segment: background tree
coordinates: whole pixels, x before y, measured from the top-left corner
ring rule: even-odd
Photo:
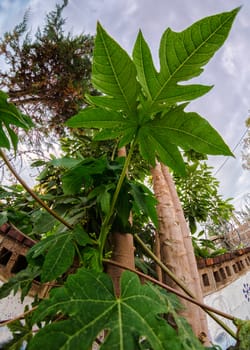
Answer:
[[[62,5],[56,5],[56,9],[46,16],[45,24],[42,29],[38,29],[33,37],[27,27],[29,12],[25,14],[23,21],[10,32],[6,32],[0,40],[0,54],[7,64],[0,72],[0,88],[8,92],[10,100],[25,113],[30,115],[32,119],[36,124],[35,137],[31,140],[41,145],[44,140],[44,136],[52,135],[52,130],[57,136],[65,133],[64,121],[86,105],[84,94],[88,92],[95,93],[90,81],[91,71],[91,62],[93,47],[93,36],[85,34],[74,36],[70,33],[65,34],[64,30],[65,20],[62,16],[63,9],[67,6],[68,1],[64,0]]]
[[[191,233],[195,233],[197,229],[197,224],[204,224],[207,222],[217,225],[225,221],[229,221],[232,215],[234,208],[230,201],[232,199],[223,199],[219,192],[219,182],[212,174],[213,167],[207,165],[206,161],[207,157],[204,155],[196,153],[193,150],[189,152],[185,152],[186,164],[186,176],[181,177],[174,173],[174,178],[177,190],[183,209],[185,217],[189,225]]]

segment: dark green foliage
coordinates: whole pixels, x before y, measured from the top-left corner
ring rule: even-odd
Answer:
[[[235,326],[236,324],[237,330],[238,340],[235,346],[230,347],[230,349],[228,350],[248,350],[250,347],[250,322],[249,320],[245,320],[235,319],[234,322]]]
[[[1,91],[0,92],[0,147],[10,149],[11,145],[16,152],[16,148],[17,150],[18,137],[15,130],[16,127],[22,128],[26,131],[32,127],[33,125],[30,118],[22,113],[16,108],[14,104],[8,102],[8,95]],[[8,137],[7,135],[8,132]]]
[[[52,235],[49,236],[42,240],[31,248],[27,254],[27,258],[28,262],[33,263],[39,257],[43,257],[43,262],[41,276],[41,281],[44,282],[51,281],[59,277],[64,273],[72,266],[76,252],[77,244],[84,247],[88,244],[93,245],[94,241],[90,239],[87,233],[80,226],[76,226],[74,230],[70,231],[62,231],[60,230]]]
[[[223,221],[228,221],[232,215],[234,208],[232,204],[230,204],[230,199],[224,200],[219,193],[219,182],[212,174],[212,168],[207,165],[205,161],[194,159],[187,160],[186,165],[186,176],[181,177],[174,173],[174,177],[178,195],[182,205],[185,217],[188,221],[191,232],[195,234],[197,227],[197,223],[204,223],[208,221],[218,224]]]
[[[223,248],[217,248],[215,243],[209,239],[199,238],[204,236],[204,232],[202,230],[197,237],[192,236],[192,242],[194,250],[195,256],[200,257],[206,258],[207,257],[211,257],[223,254],[227,252],[227,249]]]
[[[20,229],[23,233],[27,234],[33,238],[38,238],[37,234],[33,230],[36,220],[40,214],[41,210],[40,209],[30,195],[25,192],[21,185],[14,185],[10,186],[0,186],[0,223],[1,225],[6,222],[10,222]]]

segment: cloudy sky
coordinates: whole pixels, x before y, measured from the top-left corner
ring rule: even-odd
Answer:
[[[204,72],[198,79],[198,83],[216,86],[206,95],[190,104],[189,108],[199,113],[204,117],[217,129],[234,152],[236,158],[212,157],[208,163],[213,166],[217,177],[221,184],[220,192],[224,198],[235,197],[234,203],[237,207],[243,195],[250,192],[250,171],[243,170],[241,164],[241,155],[242,145],[240,141],[246,130],[245,121],[249,114],[250,106],[250,0],[244,0],[118,0],[69,0],[69,4],[64,13],[67,18],[67,29],[74,33],[95,33],[96,23],[98,19],[105,28],[127,51],[131,53],[139,27],[151,48],[156,64],[158,60],[158,47],[160,38],[164,30],[168,27],[176,31],[181,31],[196,21],[204,17],[218,13],[231,10],[236,7],[243,6],[234,24],[229,37],[224,45],[208,64]],[[38,25],[42,26],[45,14],[52,10],[60,0],[0,0],[0,35],[21,21],[25,10],[30,9],[29,25],[35,31]]]

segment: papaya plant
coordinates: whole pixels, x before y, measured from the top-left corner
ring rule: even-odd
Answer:
[[[84,109],[66,123],[69,128],[91,128],[98,129],[95,140],[118,140],[119,147],[127,147],[127,157],[110,166],[101,159],[66,159],[54,160],[54,164],[68,168],[62,179],[64,194],[76,195],[88,187],[90,197],[95,198],[101,214],[97,232],[87,232],[81,222],[71,222],[67,216],[61,217],[38,198],[40,204],[60,222],[55,231],[32,247],[27,256],[29,267],[33,272],[40,268],[42,282],[53,282],[56,278],[60,283],[52,288],[48,299],[40,301],[38,306],[30,311],[31,317],[24,328],[22,339],[27,342],[27,349],[90,349],[96,341],[99,349],[151,349],[158,350],[170,349],[197,350],[205,348],[194,335],[190,327],[182,317],[177,314],[176,299],[152,283],[142,284],[136,274],[128,271],[123,272],[120,281],[120,294],[115,293],[111,278],[104,272],[103,265],[108,262],[108,239],[117,223],[125,224],[125,231],[131,210],[135,209],[146,212],[154,221],[155,217],[149,207],[156,205],[151,199],[151,195],[142,184],[131,183],[129,176],[129,165],[137,146],[141,156],[150,166],[154,166],[157,160],[167,165],[179,174],[185,174],[185,164],[181,152],[191,149],[201,153],[212,154],[233,155],[221,137],[207,121],[196,113],[184,111],[188,102],[207,93],[212,87],[195,84],[182,84],[188,80],[202,73],[203,67],[226,40],[234,19],[239,9],[235,10],[208,17],[198,21],[182,32],[177,33],[168,28],[163,34],[159,48],[160,68],[158,72],[154,66],[149,48],[141,32],[138,35],[131,58],[105,30],[98,22],[93,61],[92,78],[93,85],[101,94],[97,96],[85,96],[90,106]],[[23,273],[9,281],[0,289],[9,290],[28,277]],[[102,177],[106,170],[112,170],[109,174],[112,181],[96,188],[95,179]],[[73,262],[75,255],[80,260],[76,270],[65,281],[64,277]],[[11,348],[16,349],[20,344],[20,337],[17,337],[17,342],[11,343]],[[12,169],[3,152],[0,153],[10,169]],[[38,327],[31,339],[32,327]],[[22,327],[19,323],[18,332],[22,334]],[[31,191],[33,198],[38,197]]]

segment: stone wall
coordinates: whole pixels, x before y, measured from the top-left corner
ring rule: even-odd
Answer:
[[[36,242],[21,232],[14,226],[6,223],[0,227],[0,280],[4,282],[8,281],[11,277],[23,269],[25,269],[27,265],[27,262],[25,257],[28,251]],[[30,293],[31,296],[37,295],[41,298],[45,296],[48,290],[48,286],[40,284],[39,281],[34,281],[31,288]]]
[[[217,291],[225,287],[230,284],[241,276],[247,273],[250,269],[250,247],[248,248],[240,249],[230,253],[226,253],[222,255],[216,257],[210,258],[204,258],[197,259],[197,263],[200,276],[200,279],[204,296],[208,295]]]

